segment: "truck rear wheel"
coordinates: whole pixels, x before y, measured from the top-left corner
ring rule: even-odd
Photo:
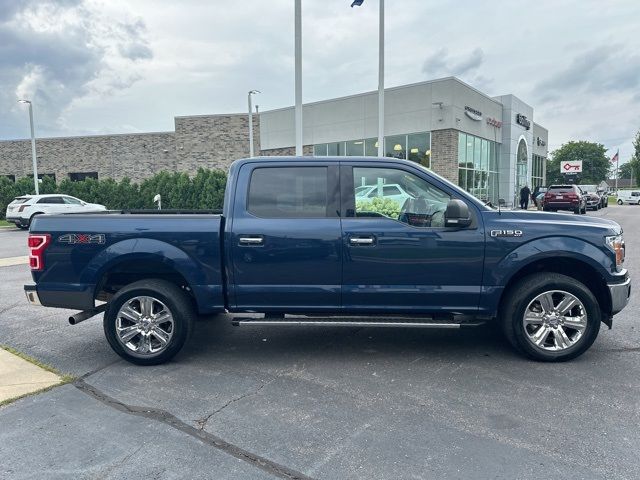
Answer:
[[[564,361],[572,359],[584,353],[594,342],[600,329],[601,313],[597,300],[591,291],[582,283],[570,277],[554,273],[536,273],[521,279],[508,296],[502,306],[500,314],[500,320],[504,334],[512,345],[524,355],[539,361]]]
[[[150,279],[136,282],[124,287],[116,293],[105,312],[103,324],[105,335],[112,349],[125,360],[138,365],[156,365],[166,362],[178,353],[192,332],[196,314],[192,303],[183,290],[171,283],[163,280]]]

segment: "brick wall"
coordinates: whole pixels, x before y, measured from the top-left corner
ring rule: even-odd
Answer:
[[[248,119],[246,114],[230,114],[184,117],[175,117],[175,132],[108,135],[36,139],[36,147],[39,173],[54,174],[58,182],[74,172],[98,172],[99,178],[113,178],[117,180],[127,176],[135,181],[141,181],[162,170],[195,173],[199,167],[227,169],[233,160],[249,156],[248,135]],[[18,178],[32,173],[31,140],[0,141],[0,175],[13,175]],[[258,116],[254,116],[254,146],[256,154],[260,153],[259,144],[260,133]]]
[[[249,157],[248,131],[248,116],[244,114],[231,114],[227,115],[215,115],[180,117],[175,117],[175,138],[177,153],[177,170],[192,173],[196,171],[199,167],[227,169],[234,160]],[[256,155],[260,152],[259,140],[260,134],[258,116],[254,115],[253,119],[254,127],[254,151]]]
[[[160,170],[175,170],[176,160],[173,132],[155,133],[53,138],[36,139],[36,150],[38,165],[38,172],[42,174],[55,174],[57,182],[67,177],[70,172],[98,172],[99,178],[111,177],[118,180],[126,176],[135,180],[140,180],[150,176]],[[14,175],[18,178],[32,173],[31,140],[0,141],[0,175]]]
[[[432,132],[431,147],[431,167],[434,172],[442,176],[457,185],[458,183],[458,131],[453,129],[446,129],[444,130],[436,130]]]
[[[295,146],[291,146],[293,147],[288,147],[272,149],[264,150],[260,151],[260,155],[265,156],[295,156]],[[313,145],[303,145],[303,156],[313,156]]]

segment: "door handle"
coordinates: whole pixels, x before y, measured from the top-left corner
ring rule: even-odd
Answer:
[[[261,236],[240,236],[238,240],[240,245],[245,246],[262,246],[264,243],[264,238]]]
[[[360,246],[361,245],[373,245],[374,243],[374,238],[372,237],[350,237],[349,242],[352,245]]]

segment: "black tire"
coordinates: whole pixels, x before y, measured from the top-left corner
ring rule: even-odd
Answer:
[[[623,201],[619,199],[617,201],[618,205],[622,205],[623,203]]]
[[[570,360],[577,357],[586,351],[594,342],[599,332],[601,320],[601,311],[598,303],[592,292],[582,283],[570,277],[561,274],[551,273],[535,273],[523,278],[508,292],[499,312],[500,323],[504,334],[513,347],[524,355],[535,360],[549,362],[557,362]],[[587,317],[585,330],[573,345],[560,351],[550,351],[537,346],[530,340],[526,331],[523,320],[525,311],[529,305],[538,295],[550,290],[558,290],[567,292],[576,297],[583,304]]]
[[[156,365],[166,362],[175,356],[181,349],[192,333],[195,321],[197,316],[192,302],[184,291],[174,284],[163,280],[149,279],[132,283],[119,290],[112,299],[104,315],[103,326],[106,338],[114,351],[125,360],[138,365]],[[119,339],[116,330],[117,315],[121,308],[126,302],[140,296],[146,296],[151,297],[164,304],[172,316],[173,320],[172,333],[171,337],[164,348],[157,353],[137,353],[123,345]]]
[[[542,207],[543,211],[547,212],[551,210],[546,206],[544,206]]]
[[[579,214],[577,215],[581,214],[581,210],[579,206],[575,208],[574,207],[573,212],[575,214]]]

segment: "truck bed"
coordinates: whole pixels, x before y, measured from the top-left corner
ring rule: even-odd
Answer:
[[[221,232],[223,216],[198,212],[190,214],[154,211],[142,213],[125,213],[54,215],[42,215],[35,218],[31,227],[31,234],[45,233],[50,235],[49,244],[44,253],[44,270],[32,272],[41,303],[48,306],[81,309],[94,308],[94,297],[99,294],[105,283],[126,282],[137,276],[154,276],[161,278],[166,275],[180,275],[186,287],[191,290],[201,313],[224,309],[224,300],[221,261]],[[108,290],[101,293],[108,295]]]

